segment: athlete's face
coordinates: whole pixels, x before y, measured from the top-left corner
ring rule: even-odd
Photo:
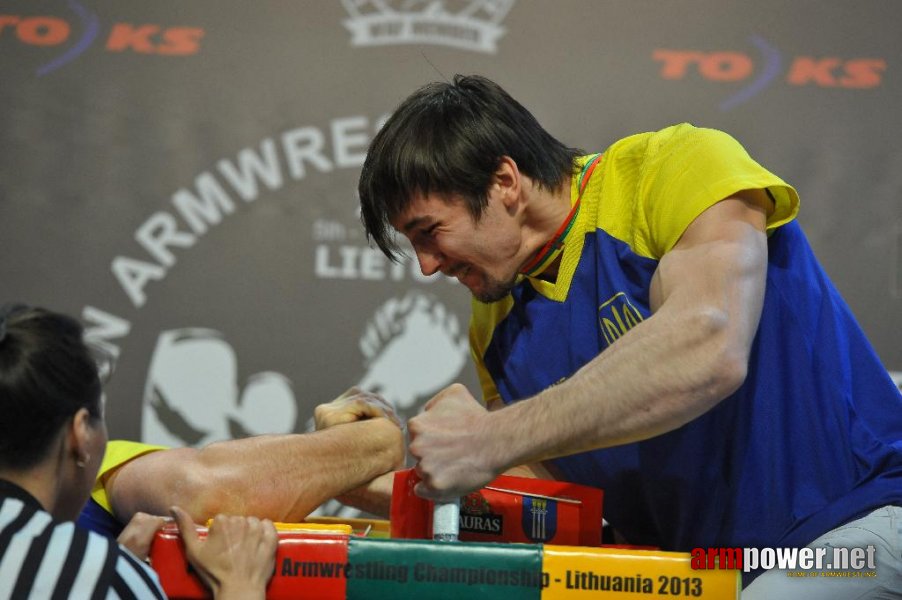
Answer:
[[[497,191],[490,187],[488,206],[479,220],[475,222],[461,197],[447,199],[433,195],[418,195],[413,198],[408,208],[393,221],[393,226],[410,240],[424,275],[431,275],[438,272],[457,278],[478,299],[484,302],[493,302],[505,297],[515,284],[519,265],[522,242],[519,224],[497,197]]]

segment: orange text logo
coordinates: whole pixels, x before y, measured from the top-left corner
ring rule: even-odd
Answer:
[[[880,85],[887,66],[885,59],[872,57],[797,56],[784,60],[783,55],[763,38],[752,36],[751,41],[758,51],[756,55],[734,50],[705,51],[680,49],[655,49],[652,54],[653,60],[660,65],[659,76],[668,80],[681,80],[697,76],[712,82],[747,82],[744,87],[722,104],[721,108],[728,109],[748,100],[776,82],[781,81],[793,86],[814,86],[825,88],[870,89]]]

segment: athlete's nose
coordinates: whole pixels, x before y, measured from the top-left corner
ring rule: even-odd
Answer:
[[[438,272],[441,267],[441,256],[440,252],[421,249],[416,249],[416,255],[422,272],[424,276],[430,276]]]

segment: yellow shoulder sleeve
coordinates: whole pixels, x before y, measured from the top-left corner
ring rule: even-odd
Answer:
[[[112,440],[108,442],[102,463],[97,475],[91,497],[108,512],[112,513],[110,503],[104,485],[108,475],[126,463],[138,457],[148,453],[167,449],[165,446],[151,445],[138,442],[122,440]]]
[[[720,201],[746,189],[767,189],[775,203],[774,210],[769,218],[767,227],[769,231],[795,218],[799,207],[798,194],[792,187],[754,161],[740,144],[726,133],[711,129],[696,128],[688,124],[681,124],[662,130],[649,139],[644,175],[639,184],[640,209],[647,227],[646,250],[652,258],[660,258],[675,245],[689,225],[705,210]]]
[[[627,243],[636,254],[658,260],[675,245],[690,224],[705,210],[720,201],[746,189],[766,189],[774,202],[774,210],[768,220],[768,232],[794,219],[799,209],[799,196],[792,187],[754,161],[740,144],[728,134],[717,130],[700,128],[684,123],[651,133],[639,134],[618,141],[605,152],[605,166],[597,224],[615,237]]]

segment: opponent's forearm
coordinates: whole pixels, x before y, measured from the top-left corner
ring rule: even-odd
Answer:
[[[211,506],[206,509],[229,513],[243,509],[240,514],[250,514],[288,522],[299,521],[323,502],[348,490],[355,488],[392,469],[403,456],[403,442],[400,430],[385,419],[369,419],[287,439],[281,435],[249,440],[254,446],[246,449],[227,445],[211,446],[201,452],[201,459],[219,466],[212,469],[219,471],[217,489],[244,486],[241,493],[228,495],[226,506]],[[223,453],[234,454],[234,461],[223,457]]]
[[[338,500],[345,504],[384,518],[389,518],[394,477],[394,472],[390,471],[358,487],[337,496]]]
[[[167,514],[169,505],[180,504],[199,523],[218,513],[251,515],[286,522],[300,521],[325,500],[357,487],[392,469],[403,458],[403,438],[399,429],[388,420],[380,418],[351,423],[308,434],[258,436],[246,439],[215,443],[199,450],[187,448],[169,450],[145,455],[125,465],[107,487],[114,513],[121,520],[126,520],[138,510],[154,514]]]

